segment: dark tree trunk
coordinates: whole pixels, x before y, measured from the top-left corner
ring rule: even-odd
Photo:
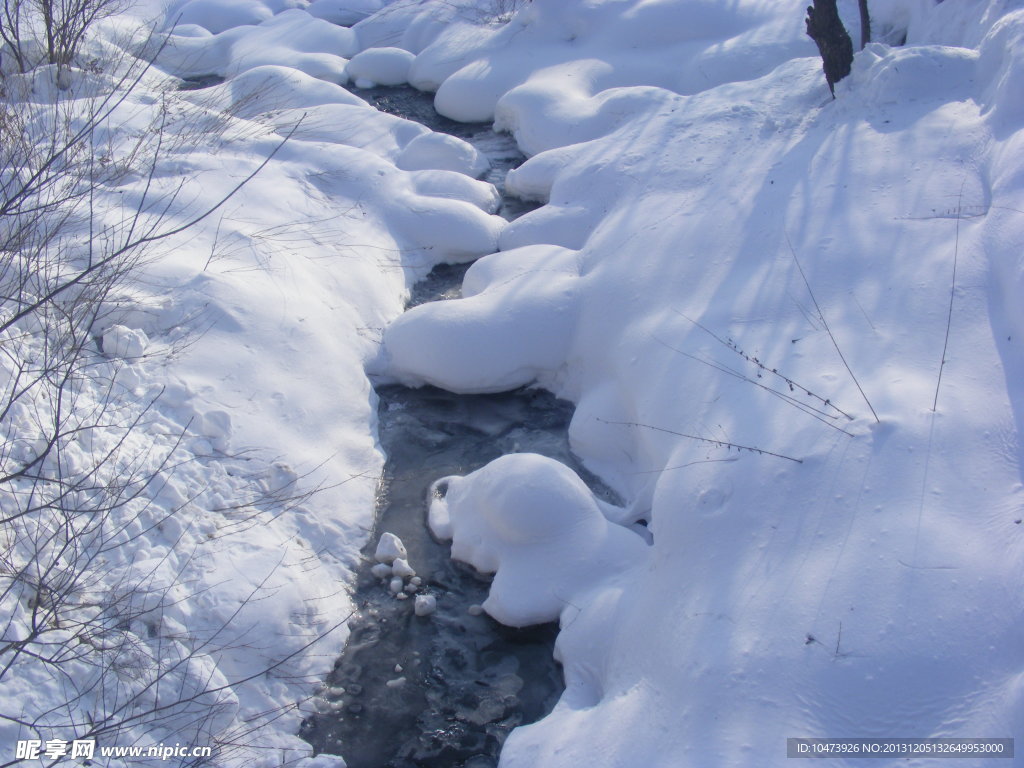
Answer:
[[[860,14],[861,30],[861,50],[871,41],[871,27],[868,6],[868,0],[858,0]]]
[[[807,8],[806,28],[807,33],[816,43],[823,61],[823,67],[828,85],[834,98],[834,85],[850,73],[853,57],[852,41],[839,16],[835,0],[813,0],[813,5]]]

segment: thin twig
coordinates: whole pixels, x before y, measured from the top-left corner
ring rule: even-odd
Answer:
[[[944,342],[937,381],[932,410],[933,412],[937,410],[937,403],[949,341],[954,300],[955,294],[958,259],[959,226],[960,222],[960,199],[958,199],[956,222],[953,267],[950,296]],[[960,191],[960,197],[962,200],[963,187],[967,179],[963,180]]]
[[[828,324],[814,295],[808,280],[790,240],[787,233],[786,238],[793,258],[814,304],[819,317],[835,348],[840,358],[875,418],[877,423],[880,423],[880,419],[852,370],[846,360]]]
[[[754,385],[763,389],[787,403],[818,420],[830,427],[852,437],[855,435],[831,422],[838,417],[801,402],[796,398],[783,392],[778,391],[723,364],[708,360],[686,352],[664,342],[656,337],[652,337],[656,341],[674,352],[733,377]],[[811,393],[807,393],[814,397],[818,397]],[[830,405],[827,400],[823,402]],[[790,389],[794,385],[790,383]]]
[[[789,387],[791,391],[798,389],[844,416],[850,421],[855,420],[852,416],[837,406],[829,399],[823,398],[802,385],[779,372],[774,368],[768,368],[759,358],[748,355],[742,350],[730,339],[723,339],[698,321],[692,319],[680,311],[674,310],[677,314],[698,327],[721,344],[756,366],[762,371],[773,375],[783,380]]]
[[[735,448],[739,451],[745,450],[759,454],[772,456],[802,464],[803,460],[786,455],[755,447],[747,446],[721,440],[683,433],[668,429],[642,423],[623,421],[611,421],[596,417],[597,421],[607,424],[643,428],[690,439],[729,449]]]

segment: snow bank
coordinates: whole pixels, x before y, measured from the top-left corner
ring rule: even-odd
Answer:
[[[564,363],[577,322],[576,253],[567,249],[545,247],[498,253],[478,260],[468,272],[463,300],[419,305],[400,316],[385,330],[384,345],[390,360],[389,372],[407,384],[431,383],[456,392],[483,392],[508,390],[535,381],[543,371],[556,371]]]
[[[605,510],[616,523],[649,522],[653,544],[606,581],[587,570],[588,597],[570,615],[544,585],[571,583],[549,541],[570,554],[592,540],[585,490],[559,495],[553,469],[508,456],[450,487],[431,515],[438,532],[452,532],[457,555],[497,575],[489,611],[512,622],[562,616],[558,650],[568,689],[550,717],[513,732],[503,751],[502,766],[653,765],[784,765],[786,736],[892,735],[895,728],[931,736],[1011,735],[1023,712],[1016,633],[1024,543],[1020,540],[1023,317],[1016,297],[1024,283],[1024,178],[1019,87],[1021,16],[1012,3],[895,2],[878,14],[883,41],[860,52],[834,103],[802,29],[803,2],[533,2],[503,26],[453,17],[418,53],[409,81],[437,90],[437,108],[458,120],[490,119],[512,132],[531,159],[508,177],[509,188],[549,203],[503,230],[500,254],[484,257],[468,272],[463,299],[418,307],[395,320],[383,334],[391,372],[405,382],[481,393],[538,382],[578,404],[569,435],[575,452],[625,499],[623,510]]]

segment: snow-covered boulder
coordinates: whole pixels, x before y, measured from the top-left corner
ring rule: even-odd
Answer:
[[[371,88],[377,85],[392,86],[407,83],[409,69],[415,57],[412,53],[398,48],[372,48],[357,54],[349,61],[346,71],[349,78],[359,88]]]
[[[401,539],[393,533],[387,532],[382,534],[375,552],[375,558],[379,563],[392,564],[399,558],[403,559],[407,557],[407,551]]]
[[[396,160],[397,167],[404,170],[442,170],[455,171],[476,178],[481,177],[491,166],[486,157],[470,144],[456,137],[439,133],[427,133],[419,136],[410,142]]]
[[[128,328],[122,325],[114,325],[104,331],[102,338],[102,352],[109,357],[124,358],[129,359],[142,357],[145,353],[149,343],[149,339],[144,331]]]
[[[427,594],[425,595],[417,595],[414,604],[414,613],[418,616],[426,616],[435,612],[436,608],[436,598],[432,595]]]
[[[534,454],[510,454],[497,459],[468,476],[443,478],[436,487],[447,487],[444,496],[434,499],[429,512],[430,527],[437,536],[452,539],[452,556],[495,576],[484,609],[497,620],[512,626],[523,626],[555,620],[576,598],[643,560],[647,549],[642,539],[630,530],[608,522],[593,494],[573,470],[553,459]]]

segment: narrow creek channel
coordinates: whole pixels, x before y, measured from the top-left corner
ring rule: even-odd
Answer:
[[[557,628],[554,624],[522,629],[506,628],[479,611],[490,584],[470,567],[450,560],[450,546],[434,540],[425,523],[430,485],[441,476],[469,473],[503,454],[528,451],[546,455],[570,465],[594,487],[599,483],[580,466],[568,447],[567,430],[574,407],[537,388],[479,396],[454,395],[437,388],[379,387],[379,436],[387,458],[375,525],[354,585],[357,613],[350,622],[350,638],[327,681],[320,712],[303,721],[301,734],[319,753],[342,754],[350,768],[494,768],[504,740],[513,727],[536,721],[549,712],[563,689],[562,671],[552,655]],[[489,157],[493,168],[486,178],[502,192],[501,215],[512,220],[531,206],[504,196],[504,175],[523,160],[510,137],[495,134],[487,125],[464,125],[447,120],[433,111],[432,96],[407,88],[381,88],[357,93],[381,109],[466,139]],[[385,531],[399,536],[408,551],[407,561],[420,580],[399,600],[387,579],[373,574],[376,545]],[[467,265],[440,266],[415,287],[409,306],[457,297]],[[428,615],[416,615],[415,595],[434,597],[437,609]]]

